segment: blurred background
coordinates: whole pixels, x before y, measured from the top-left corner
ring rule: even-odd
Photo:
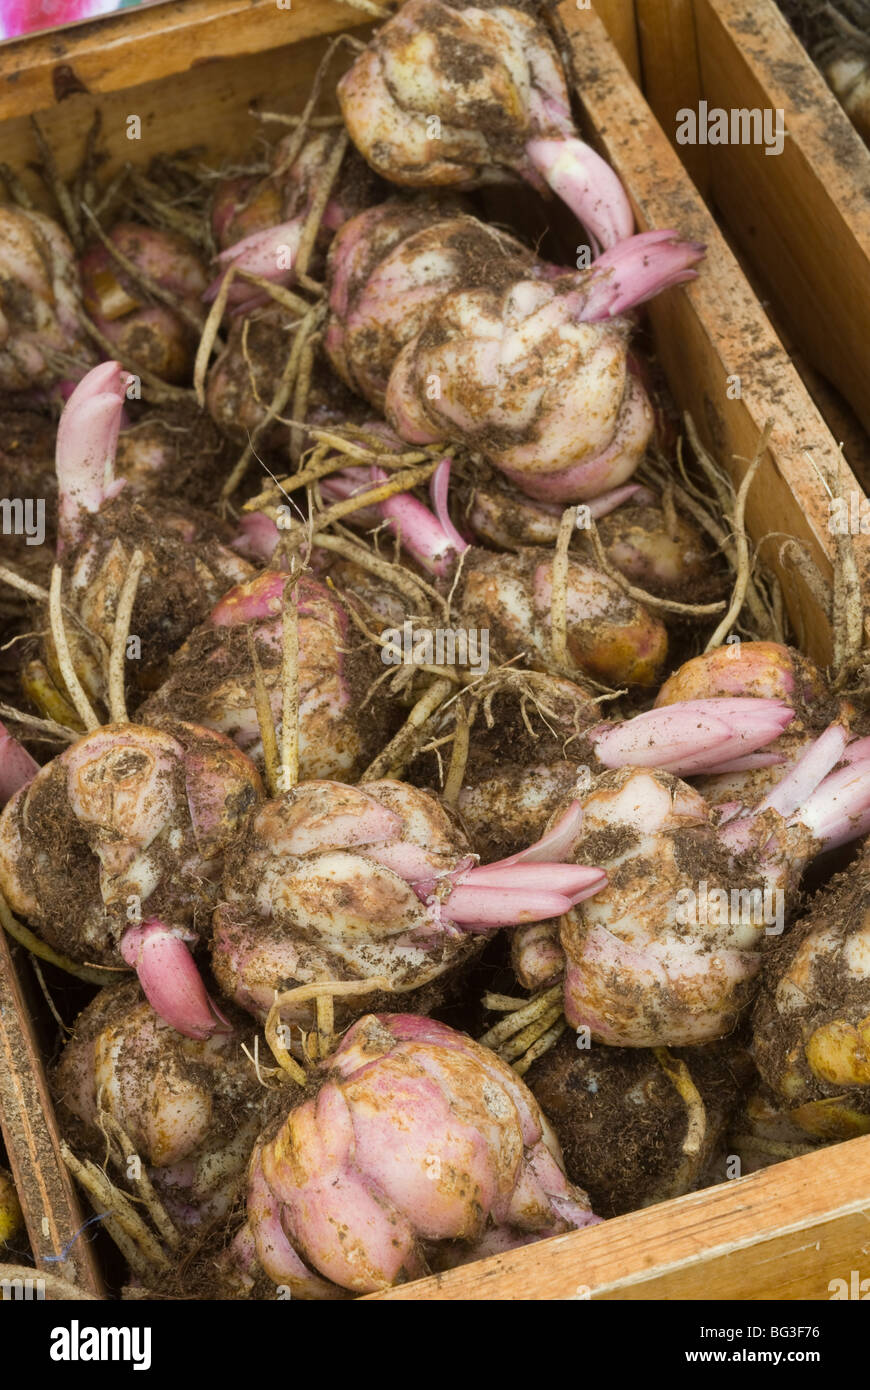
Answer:
[[[0,0],[0,41],[40,31],[55,29],[126,9],[164,2],[162,0]]]

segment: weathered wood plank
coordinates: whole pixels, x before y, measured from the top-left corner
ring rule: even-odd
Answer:
[[[669,227],[708,246],[701,276],[691,286],[660,295],[647,305],[658,357],[678,405],[692,414],[703,440],[738,482],[753,457],[767,418],[774,420],[771,442],[749,494],[746,520],[756,542],[776,532],[799,537],[822,574],[830,575],[835,540],[829,529],[829,498],[821,473],[838,473],[840,454],[823,418],[809,396],[711,214],[622,63],[597,16],[566,1],[555,10],[571,52],[579,97],[589,134],[620,175],[629,193],[640,228]],[[830,625],[800,578],[781,564],[779,538],[762,545],[762,555],[782,579],[789,610],[800,644],[823,665],[830,659]],[[855,542],[865,576],[870,568],[870,544],[860,535]],[[844,469],[843,489],[861,491],[853,475]]]
[[[84,1220],[78,1197],[60,1154],[58,1128],[35,1033],[7,937],[0,928],[0,1126],[25,1219],[38,1271],[44,1267],[96,1294],[104,1292],[102,1282],[89,1239],[74,1239]],[[45,1260],[68,1250],[65,1261]]]
[[[604,1223],[600,1225],[468,1265],[369,1299],[523,1300],[698,1300],[829,1299],[831,1279],[870,1276],[870,1136],[866,1136]]]

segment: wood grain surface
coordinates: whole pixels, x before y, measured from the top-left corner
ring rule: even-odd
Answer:
[[[865,1279],[870,1273],[870,1136],[866,1136],[583,1230],[481,1261],[386,1293],[369,1296],[368,1300],[426,1299],[459,1300],[629,1300],[662,1299],[696,1300],[829,1299],[831,1279],[850,1279],[852,1269]]]
[[[231,57],[264,53],[314,36],[360,25],[364,17],[358,9],[335,0],[298,0],[288,8],[279,7],[275,0],[176,0],[172,3],[125,13],[63,31],[20,39],[0,48],[0,120],[19,117],[43,110],[77,91],[101,94],[116,92]],[[176,82],[174,103],[181,119],[184,115],[186,78]]]
[[[712,193],[733,234],[763,275],[800,350],[844,395],[870,431],[870,169],[870,152],[772,0],[694,0],[703,91],[711,106],[783,110],[787,134],[782,154],[769,157],[757,143],[709,146],[708,161]]]
[[[709,210],[615,50],[598,16],[566,0],[555,9],[573,60],[579,101],[589,136],[621,176],[633,204],[639,229],[673,228],[681,235],[707,244],[701,276],[690,286],[660,294],[647,306],[658,357],[678,406],[691,412],[704,443],[739,482],[754,455],[766,420],[774,420],[771,442],[749,494],[746,521],[767,562],[780,575],[800,646],[825,665],[830,657],[830,625],[798,573],[779,558],[783,534],[800,538],[822,575],[830,576],[834,544],[825,476],[836,476],[843,465],[837,444],[805,388]],[[858,536],[855,543],[866,584],[870,563],[868,537]],[[857,480],[843,467],[842,491],[860,490]]]
[[[89,1239],[77,1237],[85,1218],[70,1176],[60,1156],[58,1128],[30,1013],[18,975],[9,940],[0,928],[0,1125],[38,1270],[45,1269],[98,1295],[104,1290]],[[62,1261],[54,1257],[67,1254]]]

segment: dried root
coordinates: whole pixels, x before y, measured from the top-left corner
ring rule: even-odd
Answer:
[[[514,1000],[509,996],[484,996],[484,1005],[507,1015],[479,1038],[479,1043],[494,1050],[503,1060],[509,1062],[520,1075],[525,1074],[532,1062],[553,1047],[567,1027],[563,1012],[562,986],[559,984],[541,992],[529,1000]]]
[[[313,193],[310,206],[303,226],[296,257],[295,270],[300,279],[306,275],[324,214],[346,152],[349,145],[349,137],[345,131],[341,131],[335,141],[328,157],[320,171]]]
[[[741,571],[734,521],[735,495],[730,482],[701,442],[691,416],[686,414],[684,418],[685,430],[698,466],[704,477],[704,489],[691,477],[684,461],[682,439],[677,444],[677,469],[680,481],[675,480],[670,466],[661,457],[644,463],[642,473],[699,525],[714,543],[728,565],[736,584]],[[741,584],[745,584],[743,611],[739,616],[742,628],[754,638],[782,642],[787,639],[782,624],[782,606],[778,583],[773,577],[761,579],[750,566],[744,566]]]
[[[83,248],[84,239],[80,216],[69,188],[59,173],[53,151],[35,116],[31,116],[30,122],[39,152],[41,171],[45,183],[55,200],[71,242],[76,250],[80,252]]]
[[[114,624],[109,666],[109,686],[108,695],[110,716],[112,723],[124,723],[128,721],[124,685],[124,665],[132,612],[144,563],[144,552],[137,548],[131,560],[119,597]]]
[[[555,669],[561,672],[566,671],[568,666],[567,647],[567,596],[569,560],[568,555],[569,544],[576,525],[577,507],[572,505],[563,512],[559,527],[552,570],[551,627],[551,654]]]
[[[75,742],[80,735],[68,727],[51,719],[38,717],[17,709],[0,701],[0,716],[4,721],[16,723],[34,731],[33,737],[40,734],[47,740],[68,743]]]
[[[299,779],[299,649],[298,598],[296,580],[290,580],[284,588],[282,655],[282,721],[281,736],[280,789],[286,792],[295,787]]]
[[[320,325],[323,315],[322,309],[316,307],[309,310],[298,324],[289,356],[283,372],[264,416],[250,436],[248,444],[224,484],[219,499],[219,511],[225,512],[228,503],[240,484],[251,460],[255,455],[258,441],[273,422],[298,423],[282,421],[282,414],[292,394],[301,368],[306,342]]]
[[[707,1117],[705,1105],[688,1068],[684,1062],[673,1057],[666,1047],[655,1047],[653,1051],[656,1059],[684,1103],[687,1111],[687,1130],[682,1146],[683,1160],[675,1175],[672,1195],[676,1196],[689,1191],[695,1182],[705,1155],[705,1141],[707,1130]]]
[[[68,644],[61,608],[62,569],[56,564],[53,568],[49,596],[49,616],[52,638],[61,675],[71,700],[86,730],[90,732],[101,726],[75,671]]]
[[[293,137],[288,143],[280,162],[272,171],[272,177],[279,181],[296,161],[305,143],[326,76],[334,55],[341,46],[357,47],[356,41],[350,35],[340,34],[330,42],[316,70],[307,101],[295,125]],[[361,3],[369,3],[369,0],[348,0],[349,5],[356,7]],[[386,13],[380,17],[388,17]]]
[[[220,326],[224,316],[230,290],[238,273],[236,265],[231,264],[223,278],[204,322],[195,358],[193,376],[193,387],[200,410],[205,408],[205,387],[208,364],[218,342]]]
[[[392,985],[386,977],[372,977],[363,980],[351,981],[324,981],[307,984],[276,994],[264,1026],[266,1040],[280,1068],[298,1084],[304,1086],[307,1080],[306,1071],[289,1051],[290,1027],[281,1021],[281,1010],[290,1004],[297,1005],[312,999],[317,1001],[317,1029],[314,1039],[315,1056],[310,1056],[306,1036],[302,1034],[303,1055],[312,1062],[326,1057],[332,1045],[334,1030],[332,1002],[334,998],[390,990]],[[329,1000],[327,1007],[320,1004],[320,1000]],[[322,1038],[326,1050],[319,1049]]]
[[[754,456],[740,484],[736,497],[732,519],[735,536],[736,577],[730,605],[727,612],[709,640],[705,650],[710,651],[721,645],[739,617],[744,604],[749,583],[750,567],[749,542],[744,523],[746,501],[749,490],[769,444],[774,421],[767,420]]]
[[[24,184],[15,171],[7,163],[0,163],[0,177],[5,185],[9,196],[14,203],[19,207],[26,210],[32,210],[34,206],[33,200]]]
[[[716,601],[705,604],[690,604],[657,596],[632,584],[622,573],[613,567],[608,559],[600,538],[597,526],[594,520],[590,520],[588,531],[598,565],[628,596],[640,602],[653,611],[666,612],[694,618],[708,616],[721,611],[725,606],[725,601]]]
[[[109,1139],[116,1144],[121,1156],[122,1166],[133,1175],[130,1180],[161,1238],[170,1250],[177,1250],[181,1242],[180,1235],[153,1186],[146,1170],[131,1140],[116,1119],[107,1111],[101,1109],[99,1117],[100,1126]]]
[[[267,786],[271,796],[276,797],[280,790],[279,764],[276,733],[269,696],[252,629],[248,627],[247,636],[248,651],[252,666],[254,681],[254,700],[263,750]]]
[[[437,462],[431,462],[424,465],[401,471],[388,481],[378,484],[372,488],[336,502],[325,510],[312,516],[312,524],[318,533],[344,517],[395,495],[407,492],[412,488],[429,480],[438,466]]]
[[[104,1225],[134,1272],[146,1281],[162,1274],[171,1268],[171,1261],[155,1235],[140,1215],[130,1198],[114,1184],[105,1172],[90,1160],[79,1160],[65,1141],[61,1139],[60,1150],[66,1166],[88,1194],[98,1211],[104,1214]],[[140,1158],[139,1166],[145,1171]],[[170,1218],[164,1214],[167,1223]]]
[[[403,726],[377,758],[372,762],[359,779],[361,783],[378,780],[383,777],[400,777],[404,769],[413,758],[432,717],[454,690],[454,681],[445,677],[440,677],[433,681],[411,710]]]
[[[433,601],[443,613],[447,608],[441,595],[423,580],[409,571],[378,556],[368,547],[358,540],[321,532],[317,532],[309,539],[321,549],[331,551],[355,563],[368,572],[376,576],[405,596],[419,610],[427,614]]]
[[[472,700],[468,711],[463,700],[457,700],[455,708],[455,719],[450,762],[447,775],[443,787],[442,798],[446,804],[455,808],[457,805],[465,774],[470,748],[470,733],[478,711],[478,701]]]

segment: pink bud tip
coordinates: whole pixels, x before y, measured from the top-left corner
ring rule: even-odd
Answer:
[[[832,849],[861,837],[870,830],[870,761],[851,763],[828,775],[805,801],[791,822],[807,826],[825,849]]]
[[[792,709],[783,701],[751,697],[720,697],[676,703],[649,711],[616,725],[602,725],[588,732],[598,757],[606,767],[639,766],[655,767],[681,776],[702,772],[712,772],[758,750],[779,737],[794,717]]]
[[[525,146],[528,158],[550,187],[571,209],[599,245],[610,249],[634,232],[634,217],[625,189],[613,169],[586,143],[574,137],[556,139],[533,139]]]
[[[870,737],[865,737],[857,739],[848,744],[842,756],[842,761],[849,763],[870,760]]]
[[[145,995],[157,1014],[180,1034],[199,1040],[205,1040],[217,1032],[232,1032],[232,1027],[219,1011],[206,991],[195,963],[183,938],[158,919],[150,919],[140,925],[128,929],[123,935],[120,946],[122,957],[136,972]]]
[[[0,722],[0,805],[5,804],[13,795],[30,781],[39,769],[39,765]]]
[[[552,827],[536,842],[513,855],[484,867],[491,869],[523,863],[562,862],[571,857],[582,830],[583,814],[581,802],[574,800]]]
[[[544,862],[536,863],[532,862],[506,866],[479,866],[470,870],[462,882],[473,886],[498,887],[520,890],[527,888],[551,891],[573,897],[577,895],[586,896],[601,889],[606,878],[603,870],[580,865]]]
[[[292,279],[294,265],[300,242],[304,218],[300,217],[264,230],[254,232],[220,253],[216,259],[226,268],[229,264],[274,283],[286,283]],[[239,302],[251,297],[251,285],[241,281],[231,286],[228,297],[231,304]],[[203,293],[204,302],[210,302],[217,296],[224,277],[223,271]]]
[[[609,514],[629,500],[634,499],[635,503],[641,505],[647,505],[654,502],[654,494],[640,484],[627,484],[600,494],[588,503],[590,515],[596,520]]]
[[[438,466],[430,481],[430,496],[435,514],[449,542],[458,555],[468,549],[468,544],[454,526],[449,513],[448,498],[451,467],[451,460],[445,457]]]
[[[440,515],[436,517],[426,506],[410,493],[401,493],[371,505],[362,506],[347,519],[368,526],[374,526],[382,519],[399,539],[404,550],[428,572],[444,578],[452,568],[457,554],[469,547],[452,525],[448,514],[446,526]],[[368,470],[352,467],[332,475],[321,483],[321,492],[331,500],[344,499],[364,494],[388,479],[389,475],[385,470],[373,466]],[[446,487],[444,498],[446,507]]]
[[[460,885],[451,892],[447,904],[447,914],[452,921],[469,931],[481,930],[485,931],[500,927],[507,927],[559,917],[567,913],[579,898],[554,891],[507,887],[477,886],[469,883]],[[581,896],[588,896],[605,885],[606,877],[602,872],[602,880],[597,886]]]
[[[234,587],[221,599],[212,611],[210,621],[213,626],[229,626],[276,619],[283,611],[284,593],[288,578],[285,571],[267,570],[251,580]]]
[[[59,422],[56,447],[56,468],[59,491],[59,550],[75,542],[80,537],[83,513],[96,513],[104,502],[117,493],[123,485],[114,481],[114,461],[125,396],[121,364],[110,360],[95,367],[80,382],[65,405]]]
[[[587,294],[581,317],[586,321],[598,321],[623,312],[651,298],[668,287],[696,278],[698,273],[692,268],[704,257],[706,247],[701,243],[680,240],[677,232],[669,230],[654,230],[633,236],[607,251],[593,263],[586,275]]]
[[[270,561],[280,538],[280,532],[275,522],[263,513],[249,513],[242,516],[238,524],[239,534],[232,544],[234,549],[247,558],[266,564]]]
[[[755,809],[756,815],[772,808],[785,818],[795,812],[841,759],[849,739],[849,732],[841,723],[834,723],[826,729],[822,735],[812,743],[786,776],[782,779]]]

